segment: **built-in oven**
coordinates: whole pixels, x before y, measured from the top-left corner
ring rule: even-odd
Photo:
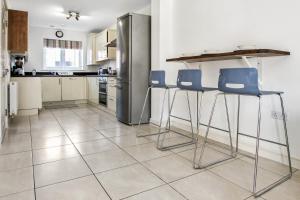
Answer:
[[[107,77],[99,77],[98,82],[99,80],[99,104],[106,106],[107,104]]]

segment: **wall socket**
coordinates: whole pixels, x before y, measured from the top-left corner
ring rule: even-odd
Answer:
[[[282,112],[276,111],[272,111],[271,113],[271,117],[274,119],[279,120],[283,120],[283,117]],[[285,118],[287,121],[287,116],[285,113]]]

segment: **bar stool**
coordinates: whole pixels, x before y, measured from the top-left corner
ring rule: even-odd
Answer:
[[[176,148],[189,145],[194,144],[196,143],[198,138],[197,135],[199,132],[199,125],[197,121],[197,133],[194,133],[191,111],[190,102],[190,100],[188,92],[197,92],[197,98],[200,91],[202,94],[201,98],[202,100],[203,93],[209,91],[214,91],[218,89],[214,88],[210,88],[204,87],[202,85],[202,71],[198,69],[183,69],[185,70],[180,70],[178,71],[177,82],[177,89],[174,94],[168,116],[168,121],[166,127],[168,127],[164,133],[160,134],[157,140],[157,148],[161,150],[167,150]],[[170,119],[171,117],[179,119],[185,121],[189,122],[191,127],[191,136],[177,132],[178,131],[172,130],[172,132],[173,132],[188,138],[192,140],[187,142],[183,142],[171,145],[164,145],[165,137],[168,132],[171,131],[171,124]],[[190,119],[186,119],[176,116],[172,115],[173,106],[174,104],[177,93],[181,91],[186,93],[187,102],[189,114]],[[197,116],[199,111],[198,108],[198,97],[197,99]]]
[[[221,69],[220,71],[218,87],[222,93],[217,94],[211,112],[209,122],[205,136],[203,145],[201,149],[199,161],[197,164],[194,159],[194,168],[204,168],[215,164],[219,162],[214,162],[204,165],[200,165],[204,154],[204,150],[207,143],[209,131],[217,100],[220,95],[224,95],[225,100],[226,102],[226,95],[238,95],[239,100],[238,109],[238,120],[237,128],[239,124],[240,95],[257,97],[259,105],[258,108],[258,118],[257,133],[256,137],[249,135],[240,133],[238,128],[237,138],[236,153],[238,150],[238,137],[239,135],[248,137],[256,140],[255,162],[254,167],[253,183],[253,187],[252,191],[255,197],[257,197],[263,194],[278,185],[289,179],[292,175],[292,170],[288,137],[287,129],[285,112],[284,107],[282,96],[283,92],[277,91],[260,91],[258,85],[258,73],[256,68],[230,68],[226,69]],[[257,172],[258,168],[259,148],[260,141],[268,142],[277,145],[286,147],[288,158],[289,170],[289,174],[283,177],[279,180],[264,188],[258,191],[257,190]],[[285,137],[285,144],[261,138],[260,134],[261,130],[261,102],[262,96],[266,95],[276,95],[279,97],[281,105],[281,110],[283,118],[283,122]],[[196,157],[197,151],[195,150],[194,154],[194,158]]]
[[[167,91],[168,91],[168,101],[170,101],[170,89],[176,88],[176,86],[174,85],[167,85],[165,82],[165,71],[163,70],[153,70],[150,72],[149,83],[149,87],[148,87],[144,102],[142,110],[139,121],[138,128],[140,129],[142,119],[144,114],[145,108],[151,89],[162,89],[164,90],[164,94],[163,98],[161,114],[160,119],[159,127],[159,131],[155,133],[146,134],[142,134],[138,132],[137,132],[136,136],[139,137],[143,137],[157,135],[163,133],[161,130],[162,120],[164,111],[165,99]],[[168,109],[170,109],[170,104],[168,104]]]

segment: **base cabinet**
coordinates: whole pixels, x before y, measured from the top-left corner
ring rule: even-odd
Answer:
[[[86,78],[84,77],[43,77],[42,80],[42,98],[43,102],[55,102],[60,101],[79,100],[86,100],[87,98],[86,85]]]
[[[84,77],[63,77],[62,80],[62,101],[75,100],[82,100],[87,99],[86,88],[86,78]]]
[[[116,78],[112,77],[110,77],[108,78],[107,91],[107,108],[112,111],[115,112],[116,112]]]
[[[98,78],[96,77],[87,77],[87,85],[88,101],[95,104],[99,104],[99,87]]]
[[[42,108],[42,94],[41,79],[38,77],[33,78],[19,77],[12,77],[10,81],[17,82],[18,86],[18,115],[33,115],[38,113],[38,110]]]
[[[59,77],[43,77],[42,80],[42,98],[43,102],[49,102],[60,101],[62,100],[61,85],[61,78]]]

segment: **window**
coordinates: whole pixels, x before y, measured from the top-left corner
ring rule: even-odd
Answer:
[[[83,68],[83,57],[82,42],[78,41],[55,40],[52,39],[44,39],[44,43],[43,56],[44,64],[43,68],[46,70],[82,70]]]

